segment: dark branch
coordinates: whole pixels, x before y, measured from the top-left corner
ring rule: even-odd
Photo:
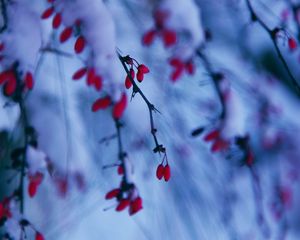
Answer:
[[[292,82],[292,83],[296,90],[298,95],[300,95],[300,86],[299,84],[293,75],[289,67],[280,50],[278,44],[276,40],[276,35],[281,29],[279,28],[271,29],[266,25],[262,19],[258,17],[251,4],[250,5],[250,0],[246,0],[247,5],[249,12],[250,12],[252,21],[254,21],[258,22],[261,26],[268,34],[271,39],[279,58],[287,72]]]
[[[155,107],[146,97],[142,91],[135,82],[133,78],[132,78],[129,70],[126,65],[126,57],[122,57],[118,52],[118,56],[122,64],[122,65],[126,72],[133,86],[133,94],[138,93],[140,94],[147,106],[148,107],[150,119],[151,133],[153,137],[155,143],[155,147],[153,150],[154,152],[163,153],[165,152],[165,149],[162,144],[159,144],[157,136],[156,137],[157,130],[154,125],[153,112],[158,111]]]

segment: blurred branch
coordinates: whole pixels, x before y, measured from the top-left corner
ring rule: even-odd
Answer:
[[[121,136],[121,129],[123,126],[118,119],[114,119],[115,123],[116,130],[117,130],[118,148],[118,155],[120,162],[121,160],[121,165],[124,171],[123,170],[124,174],[123,177],[125,182],[128,183],[128,180],[126,168],[125,159],[127,155],[127,154],[123,149],[122,141]]]
[[[156,153],[165,153],[166,149],[165,148],[162,144],[159,144],[157,136],[156,137],[157,130],[154,125],[153,112],[159,112],[155,107],[146,97],[142,91],[135,82],[130,73],[126,65],[126,58],[128,58],[128,56],[123,57],[118,53],[119,58],[133,86],[133,96],[135,93],[139,93],[148,107],[150,119],[151,133],[153,137],[155,144],[155,148],[152,150]]]
[[[45,52],[51,53],[66,57],[72,58],[73,56],[72,54],[62,51],[61,50],[49,47],[44,47],[46,48],[41,48],[40,51]]]
[[[276,40],[276,37],[277,33],[282,29],[278,28],[270,29],[262,19],[258,17],[257,13],[254,10],[251,4],[250,5],[250,0],[246,0],[247,7],[251,15],[251,18],[253,22],[258,22],[261,27],[266,31],[271,39],[274,46],[277,54],[279,58],[287,72],[291,80],[293,85],[295,88],[298,95],[300,95],[300,86],[295,78],[292,73],[289,67],[280,50],[278,44]]]
[[[22,95],[22,89],[21,85],[22,85],[18,75],[17,66],[15,66],[14,69],[17,80],[17,84],[18,88],[17,91],[16,102],[18,103],[20,110],[20,116],[21,122],[23,126],[24,142],[24,150],[22,156],[20,174],[20,180],[18,189],[18,193],[20,202],[20,211],[23,215],[24,211],[24,179],[25,175],[26,159],[26,155],[27,149],[29,142],[27,131],[29,127],[28,119],[26,109],[24,103],[24,99]]]
[[[262,192],[259,175],[257,173],[253,166],[249,166],[250,174],[251,174],[252,182],[254,197],[256,203],[257,219],[257,224],[259,228],[260,228],[262,233],[266,239],[269,239],[270,235],[270,229],[268,225],[264,216],[264,211],[262,199]]]
[[[219,118],[222,120],[224,120],[226,116],[226,111],[225,100],[221,89],[220,82],[223,78],[223,77],[222,73],[214,71],[212,66],[205,54],[199,49],[197,52],[198,57],[201,59],[204,65],[204,67],[210,76],[213,81],[214,86],[218,96],[220,100],[221,106],[221,112]]]
[[[298,15],[300,10],[300,6],[299,2],[298,4],[293,3],[291,0],[286,0],[287,4],[289,5],[292,10],[293,14],[293,17],[297,27],[297,36],[299,42],[300,40],[300,23],[298,19]]]
[[[1,5],[1,12],[3,19],[3,25],[0,29],[0,33],[3,33],[7,28],[7,21],[8,23],[7,14],[7,7],[5,1],[6,0],[0,0],[1,2],[0,1]]]

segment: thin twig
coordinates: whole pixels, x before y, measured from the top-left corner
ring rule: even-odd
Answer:
[[[123,170],[124,174],[123,177],[125,182],[128,183],[128,179],[127,172],[126,168],[125,159],[127,155],[125,151],[124,153],[122,142],[121,135],[121,129],[123,126],[118,119],[114,119],[115,123],[116,130],[117,130],[118,148],[118,155],[120,162],[121,160],[121,165],[124,171]]]
[[[142,91],[135,82],[133,78],[132,78],[129,70],[126,65],[126,58],[127,60],[128,56],[123,57],[118,53],[119,60],[120,60],[133,86],[133,96],[135,93],[139,93],[141,97],[142,97],[148,108],[149,112],[150,119],[151,133],[153,137],[155,143],[155,147],[153,150],[154,152],[163,153],[165,152],[165,149],[162,144],[159,144],[157,136],[156,137],[157,130],[154,125],[153,112],[158,112],[158,111],[155,107],[147,98]]]
[[[250,12],[252,21],[254,21],[258,22],[261,26],[268,34],[271,39],[274,46],[277,54],[279,58],[287,72],[298,94],[300,94],[300,86],[299,84],[293,75],[289,67],[280,50],[278,44],[276,40],[276,35],[280,30],[280,28],[270,29],[261,18],[259,18],[255,11],[250,3],[250,0],[246,0],[246,2],[249,12]]]
[[[215,89],[220,100],[221,106],[222,107],[221,112],[219,118],[222,120],[224,120],[226,116],[226,110],[225,99],[221,89],[220,82],[221,80],[222,82],[222,74],[213,70],[213,68],[211,64],[204,53],[202,51],[198,50],[197,51],[197,55],[202,61],[204,65],[204,67],[210,76],[213,81]]]
[[[3,25],[0,29],[0,34],[4,32],[7,28],[8,19],[7,16],[7,7],[5,1],[6,0],[1,0],[1,12],[3,19]]]

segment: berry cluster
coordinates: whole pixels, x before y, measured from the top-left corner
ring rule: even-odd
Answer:
[[[117,188],[110,191],[106,194],[105,199],[109,200],[110,199],[116,198],[116,199],[118,203],[115,209],[117,211],[121,211],[129,207],[129,215],[131,216],[135,214],[143,208],[142,203],[142,199],[139,195],[137,189],[133,183],[128,183],[123,179],[120,185],[120,188]]]

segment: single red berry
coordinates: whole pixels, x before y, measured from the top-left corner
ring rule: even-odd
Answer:
[[[90,68],[88,71],[87,77],[86,81],[87,79],[87,85],[89,86],[94,84],[94,79],[96,75],[95,69],[94,68]]]
[[[100,98],[93,103],[92,107],[92,111],[95,112],[101,109],[105,109],[106,108],[111,104],[111,100],[109,96],[107,96],[103,98]]]
[[[43,177],[44,177],[42,173],[39,172],[34,175],[30,176],[29,175],[29,179],[28,192],[30,197],[34,197],[36,194],[38,187],[41,183],[43,179]]]
[[[113,110],[113,117],[116,119],[118,119],[122,117],[123,113],[124,112],[127,105],[127,97],[125,93],[123,93],[120,100],[114,105]]]
[[[103,85],[102,82],[102,77],[97,75],[95,75],[93,80],[95,89],[98,91],[100,91],[101,90]]]
[[[118,174],[119,175],[123,175],[124,174],[124,170],[123,166],[119,165],[117,170]]]
[[[54,7],[50,7],[44,11],[41,16],[42,19],[46,19],[50,17],[54,12]]]
[[[30,90],[33,89],[34,84],[34,80],[31,72],[27,72],[25,76],[24,81],[26,88]]]
[[[125,86],[128,90],[132,85],[132,83],[130,78],[127,74],[125,81]],[[133,68],[131,68],[130,71],[130,75],[133,80],[135,77],[135,72]]]
[[[156,176],[160,181],[164,175],[164,168],[162,164],[159,164],[156,171]]]
[[[171,75],[171,80],[174,82],[178,80],[182,75],[186,66],[185,65],[185,64],[181,59],[177,58],[174,58],[170,59],[169,63],[174,69]]]
[[[139,211],[143,208],[142,203],[142,198],[140,197],[138,197],[130,203],[129,213],[130,215],[131,216],[138,212]]]
[[[288,39],[288,45],[290,50],[292,51],[296,50],[297,47],[297,43],[295,39],[291,37]]]
[[[36,240],[44,240],[45,239],[43,235],[39,232],[36,232],[35,239]]]
[[[183,68],[180,67],[175,69],[174,70],[171,75],[171,79],[174,83],[176,81],[182,76],[183,72]]]
[[[0,74],[0,85],[9,80],[10,79],[15,78],[14,72],[12,70],[9,70],[5,71],[1,73]]]
[[[110,191],[105,195],[105,199],[107,200],[117,197],[117,196],[120,192],[120,189],[114,189]]]
[[[177,58],[172,58],[172,60],[171,58],[169,62],[170,64],[170,65],[176,68],[180,67],[183,68],[184,68],[184,64],[185,65],[181,59]]]
[[[85,45],[85,40],[83,36],[79,36],[76,41],[74,47],[74,49],[77,54],[81,53],[84,49]]]
[[[170,166],[167,164],[164,168],[164,179],[166,182],[169,181],[170,177],[171,177],[171,173]]]
[[[52,23],[52,25],[53,29],[57,29],[61,24],[62,20],[61,13],[57,13],[54,17]]]
[[[142,82],[144,78],[144,73],[143,73],[140,71],[138,71],[136,77],[139,82]]]
[[[71,36],[73,31],[73,28],[71,27],[67,27],[61,32],[60,37],[60,42],[63,43],[68,40]]]
[[[204,140],[207,141],[211,141],[219,137],[220,133],[219,130],[214,130],[210,132],[206,135],[205,134]]]
[[[28,192],[30,197],[34,197],[37,191],[37,187],[38,187],[36,183],[32,181],[31,181],[28,186]]]
[[[87,68],[82,68],[78,70],[73,74],[72,79],[74,80],[78,80],[84,76],[87,72]]]
[[[149,72],[149,68],[143,64],[142,64],[138,66],[138,71],[136,76],[138,81],[141,82],[142,82],[144,78],[144,74],[150,73]]]
[[[175,44],[177,39],[176,32],[172,30],[166,29],[162,31],[163,42],[164,42],[165,47],[169,47]]]
[[[9,79],[8,80],[5,84],[4,87],[4,92],[7,96],[11,96],[15,91],[17,86],[17,82],[15,78],[16,77],[13,77]]]
[[[130,202],[128,199],[124,199],[120,201],[116,208],[116,211],[121,211],[125,209],[125,208],[129,206]]]
[[[138,71],[144,73],[142,74],[146,74],[150,72],[149,68],[143,64],[140,64],[138,67]]]
[[[147,46],[151,45],[153,43],[154,39],[154,38],[156,35],[156,30],[154,29],[152,30],[151,30],[145,33],[142,39],[142,43]]]

